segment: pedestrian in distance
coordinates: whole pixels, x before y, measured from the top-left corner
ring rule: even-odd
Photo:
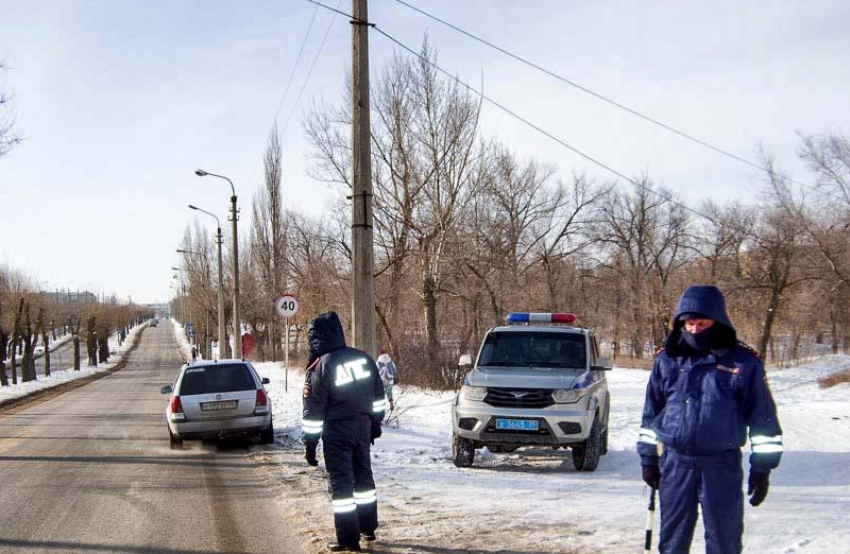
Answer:
[[[394,363],[390,356],[385,349],[380,349],[378,358],[376,359],[379,370],[381,379],[384,387],[390,410],[394,409],[393,394],[393,386],[396,379],[396,368]]]
[[[346,346],[342,327],[336,312],[327,312],[314,317],[309,324],[307,334],[310,351],[304,389],[303,436],[307,463],[312,466],[318,465],[317,448],[320,438],[323,443],[324,457],[331,487],[336,539],[327,546],[332,552],[347,551],[361,551],[359,540],[374,541],[378,525],[376,488],[371,468],[370,446],[381,434],[381,422],[385,413],[384,391],[375,361],[365,352]]]
[[[191,358],[193,364],[197,361],[198,351],[197,347],[193,345],[191,349]]]
[[[767,497],[770,471],[778,467],[782,454],[782,432],[761,359],[755,351],[737,340],[735,329],[729,319],[723,294],[714,286],[691,286],[685,290],[678,302],[671,331],[656,356],[648,383],[637,450],[640,456],[644,481],[659,492],[660,504],[659,551],[664,554],[685,554],[689,552],[700,505],[703,515],[707,554],[739,554],[742,550],[744,497],[741,447],[745,445],[748,435],[751,446],[747,495],[752,506],[759,506]]]

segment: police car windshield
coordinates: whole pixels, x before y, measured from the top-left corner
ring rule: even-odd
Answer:
[[[584,336],[578,333],[546,332],[493,332],[488,335],[484,344],[478,364],[480,366],[541,367],[576,368],[584,369],[586,365],[586,357]]]

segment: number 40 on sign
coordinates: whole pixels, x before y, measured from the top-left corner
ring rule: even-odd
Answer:
[[[283,294],[275,301],[275,307],[278,315],[284,318],[289,318],[293,317],[297,314],[299,307],[296,297],[290,294]]]

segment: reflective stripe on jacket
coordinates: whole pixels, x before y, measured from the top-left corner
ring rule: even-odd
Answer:
[[[708,455],[739,448],[745,445],[748,435],[752,446],[750,461],[753,470],[767,472],[779,465],[782,453],[782,431],[777,417],[775,404],[769,389],[761,360],[739,344],[732,348],[693,356],[671,356],[665,349],[656,357],[647,388],[641,428],[637,449],[643,466],[658,464],[657,441],[687,455]]]

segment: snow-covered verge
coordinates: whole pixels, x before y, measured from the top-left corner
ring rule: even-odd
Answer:
[[[110,358],[108,363],[94,367],[82,365],[80,371],[74,371],[72,366],[63,368],[52,369],[50,378],[41,376],[36,380],[0,388],[0,403],[15,399],[19,399],[60,385],[67,382],[87,377],[110,370],[123,360],[127,352],[131,350],[137,333],[147,326],[147,321],[132,328],[123,344],[119,346],[117,333],[109,337]]]
[[[373,451],[373,465],[379,492],[381,524],[379,532],[380,552],[494,552],[629,553],[642,551],[647,498],[635,446],[648,372],[616,368],[608,376],[612,399],[609,452],[594,473],[577,473],[567,450],[526,449],[508,455],[478,451],[473,469],[457,469],[450,460],[450,406],[455,394],[430,392],[397,385],[396,407]],[[850,382],[828,389],[818,388],[818,378],[850,368],[850,356],[834,356],[791,369],[770,371],[769,377],[783,427],[786,452],[781,467],[772,474],[769,498],[759,509],[746,506],[745,554],[850,554],[850,415]],[[320,553],[323,538],[332,535],[332,522],[323,470],[306,467],[300,447],[302,371],[290,370],[288,391],[284,391],[283,364],[255,364],[259,372],[272,380],[268,386],[281,450],[257,454],[272,463],[271,476],[287,488],[282,503],[291,507],[309,547]],[[692,552],[704,552],[702,523],[698,525]]]
[[[177,343],[180,354],[183,360],[191,360],[191,354],[192,346],[181,323],[172,317],[170,321],[173,327],[174,336]],[[202,356],[198,352],[197,359],[202,359]]]

